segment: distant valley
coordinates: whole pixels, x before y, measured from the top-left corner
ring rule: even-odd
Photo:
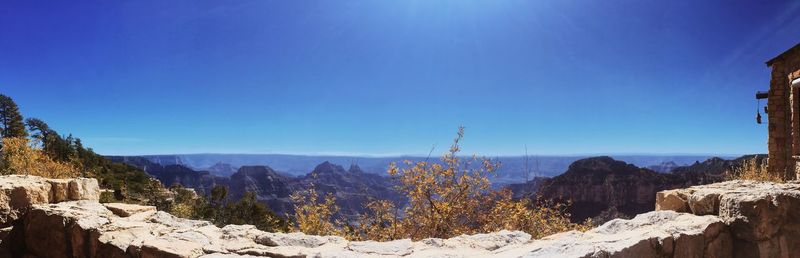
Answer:
[[[128,164],[141,169],[153,176],[166,186],[179,185],[193,189],[200,194],[208,194],[215,186],[223,186],[229,189],[228,199],[237,200],[247,192],[254,192],[258,201],[267,204],[274,212],[283,215],[294,213],[290,195],[296,192],[313,187],[324,196],[328,194],[334,195],[341,210],[340,215],[346,218],[351,219],[364,212],[363,204],[370,200],[390,200],[401,206],[404,202],[396,192],[389,178],[376,174],[366,173],[357,165],[353,164],[346,169],[342,166],[325,161],[317,165],[304,175],[300,176],[287,175],[264,165],[249,165],[238,167],[233,173],[229,173],[232,167],[226,164],[219,163],[212,167],[225,169],[228,176],[219,176],[204,170],[197,171],[182,164],[162,164],[151,161],[151,157],[129,156],[108,156],[112,161]]]
[[[289,197],[292,193],[313,187],[323,194],[333,194],[342,210],[340,214],[344,219],[352,219],[365,210],[363,206],[368,200],[387,199],[401,206],[405,200],[394,189],[394,183],[384,172],[390,162],[406,159],[419,162],[426,158],[412,157],[379,158],[319,156],[203,154],[189,155],[109,156],[112,161],[125,163],[140,168],[155,177],[166,186],[179,185],[195,189],[199,194],[207,194],[215,185],[229,188],[230,200],[237,200],[246,192],[254,192],[259,201],[266,204],[278,214],[293,214],[293,205]],[[541,198],[554,201],[569,201],[573,203],[569,211],[573,220],[580,221],[590,218],[600,221],[621,217],[630,217],[653,209],[657,191],[722,181],[727,170],[752,156],[729,159],[713,157],[701,160],[705,156],[671,156],[561,157],[529,157],[527,166],[533,171],[526,182],[524,174],[525,166],[525,157],[501,157],[502,166],[493,184],[498,187],[509,187],[517,198]],[[542,172],[534,173],[536,167]]]
[[[277,154],[179,154],[175,155],[149,155],[139,156],[147,159],[151,162],[164,166],[169,165],[181,165],[199,171],[206,171],[216,176],[231,176],[238,167],[260,165],[266,165],[287,176],[302,176],[313,170],[315,166],[324,162],[328,162],[345,166],[356,164],[366,173],[385,175],[388,165],[392,162],[400,162],[404,160],[419,161],[430,160],[437,161],[439,156],[427,157],[404,156],[388,157],[330,156],[293,155]],[[507,184],[525,182],[526,160],[530,179],[537,177],[553,177],[565,172],[571,163],[592,156],[517,156],[504,156],[500,157],[489,157],[498,159],[502,164],[493,180],[494,184]],[[712,157],[707,155],[611,155],[612,158],[641,167],[651,167],[656,171],[661,172],[679,166],[685,166],[706,160]],[[726,159],[735,158],[722,156]]]

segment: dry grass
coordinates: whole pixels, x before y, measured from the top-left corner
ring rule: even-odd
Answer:
[[[758,159],[757,156],[744,161],[740,166],[732,168],[727,174],[726,180],[743,180],[762,181],[777,182],[781,183],[786,181],[782,176],[776,173],[770,173],[768,172],[766,159]]]

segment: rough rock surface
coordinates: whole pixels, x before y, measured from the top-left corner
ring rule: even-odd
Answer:
[[[35,176],[13,175],[2,176],[0,180],[0,227],[5,227],[10,226],[12,222],[20,218],[27,210],[32,205],[37,204],[52,203],[71,200],[99,200],[99,187],[96,179],[85,178],[67,179],[46,179]]]
[[[129,204],[121,203],[105,203],[104,206],[113,213],[118,216],[123,217],[128,217],[134,214],[146,212],[150,212],[154,213],[158,210],[153,206],[146,206]]]
[[[630,220],[617,219],[613,220],[587,232],[571,231],[546,237],[523,246],[503,249],[498,250],[497,254],[509,257],[731,257],[731,237],[725,225],[719,218],[712,216],[699,216],[669,211],[658,211],[641,214]]]
[[[143,208],[127,209],[133,213],[126,217],[120,217],[101,204],[91,201],[71,201],[54,204],[39,204],[32,207],[25,217],[24,230],[26,253],[39,257],[289,257],[558,257],[604,257],[608,256],[633,257],[729,257],[731,248],[731,238],[724,223],[716,216],[698,216],[670,211],[653,212],[640,215],[631,220],[617,219],[585,233],[573,231],[533,241],[527,233],[504,231],[488,234],[465,235],[448,239],[426,239],[414,242],[407,239],[384,242],[365,241],[351,242],[339,237],[306,235],[301,233],[272,233],[260,231],[249,225],[230,225],[220,228],[203,221],[180,219],[163,212],[153,212]]]
[[[163,212],[154,212],[145,206],[125,205],[129,214],[122,218],[110,210],[105,205],[92,201],[69,201],[55,204],[34,204],[24,218],[23,232],[25,247],[24,254],[36,257],[246,257],[250,256],[264,257],[425,257],[447,255],[458,257],[476,257],[488,255],[494,250],[511,245],[521,245],[529,242],[530,236],[524,233],[503,231],[498,233],[456,237],[451,239],[428,239],[416,243],[406,239],[387,242],[350,242],[340,237],[330,236],[312,236],[299,233],[273,233],[261,231],[250,225],[230,225],[220,228],[205,221],[180,219]]]
[[[667,174],[654,171],[608,157],[593,157],[578,160],[571,164],[566,172],[553,178],[539,179],[524,184],[512,185],[512,189],[518,197],[526,196],[534,199],[538,196],[548,199],[571,201],[573,205],[568,209],[572,222],[582,222],[591,217],[594,221],[602,223],[615,218],[631,218],[638,214],[654,210],[655,196],[658,191],[680,188],[703,183],[717,179],[709,177],[709,173],[695,173],[683,167],[674,173]],[[717,159],[711,159],[705,162],[694,165],[699,166],[716,163]]]
[[[32,177],[0,176],[0,198],[5,198],[8,207],[2,214],[13,227],[1,229],[0,257],[187,257],[218,258],[249,257],[796,257],[800,256],[800,227],[797,223],[800,213],[800,183],[778,184],[734,181],[658,193],[657,211],[641,214],[629,220],[616,219],[586,232],[571,231],[535,240],[524,232],[503,231],[486,234],[464,235],[448,239],[398,240],[385,242],[363,241],[348,241],[340,237],[307,235],[300,233],[274,233],[261,231],[250,225],[229,225],[221,228],[204,221],[181,219],[147,206],[124,204],[99,204],[95,198],[99,192],[91,180],[49,180]],[[90,199],[74,201],[74,197]]]
[[[743,181],[729,181],[719,183],[661,192],[657,194],[656,210],[671,210],[696,214],[708,214],[718,216],[724,223],[728,225],[733,236],[734,246],[734,253],[736,257],[800,257],[800,183],[794,182],[780,184],[767,182]]]

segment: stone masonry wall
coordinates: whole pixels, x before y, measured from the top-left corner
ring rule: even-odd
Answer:
[[[792,109],[799,104],[797,102],[800,95],[796,92],[792,92],[791,83],[791,78],[797,78],[797,72],[800,71],[800,45],[798,45],[767,63],[772,67],[768,104],[768,125],[769,135],[768,142],[769,160],[768,164],[770,172],[782,174],[788,178],[795,178],[797,173],[793,154],[800,154],[800,135],[792,133],[792,125],[800,123],[800,111]]]

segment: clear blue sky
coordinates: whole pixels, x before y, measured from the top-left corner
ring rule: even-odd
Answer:
[[[768,90],[769,70],[763,62],[800,41],[800,1],[429,1],[156,1],[4,1],[0,6],[0,92],[16,99],[25,116],[42,118],[61,133],[73,133],[101,154],[233,153],[424,154],[436,143],[443,152],[459,125],[466,125],[465,151],[489,155],[519,155],[527,144],[530,153],[547,154],[625,153],[681,153],[734,154],[766,152],[766,126],[755,124],[755,90]]]

